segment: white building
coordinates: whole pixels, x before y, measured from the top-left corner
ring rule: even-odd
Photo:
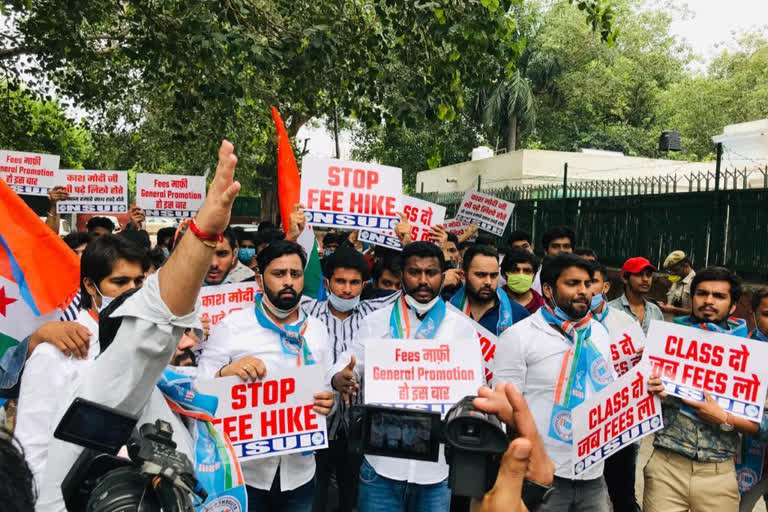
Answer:
[[[565,164],[568,164],[568,184],[588,181],[628,178],[666,177],[675,175],[686,176],[695,172],[715,172],[715,162],[693,162],[625,156],[621,153],[586,149],[579,152],[568,152],[525,149],[421,172],[417,175],[416,192],[459,192],[478,188],[478,183],[482,189],[526,186],[531,185],[551,185],[562,184]],[[688,180],[681,180],[676,190],[681,191],[688,189]]]

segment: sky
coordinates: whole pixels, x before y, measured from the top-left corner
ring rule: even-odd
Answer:
[[[671,32],[688,41],[694,52],[702,57],[704,62],[698,64],[704,68],[708,62],[723,50],[722,44],[733,41],[733,33],[739,33],[755,29],[768,27],[768,0],[689,0],[685,2],[679,2],[679,5],[687,5],[688,15],[679,14],[674,17]]]

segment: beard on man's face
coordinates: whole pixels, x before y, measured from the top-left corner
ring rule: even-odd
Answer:
[[[275,292],[265,285],[264,290],[270,302],[277,308],[283,310],[289,310],[294,308],[298,303],[300,299],[300,295],[292,288],[286,287],[282,288],[279,292]]]
[[[419,285],[413,288],[409,288],[404,281],[403,286],[406,294],[412,296],[418,302],[423,304],[427,304],[436,297],[439,293],[441,289],[434,289],[425,284],[423,285]]]
[[[586,294],[579,294],[569,298],[562,298],[555,295],[555,304],[561,309],[571,318],[582,318],[589,312],[590,301]]]
[[[483,285],[481,288],[477,289],[470,285],[469,281],[467,281],[466,288],[466,292],[469,298],[476,302],[483,303],[493,300],[496,295],[495,290],[489,285]]]

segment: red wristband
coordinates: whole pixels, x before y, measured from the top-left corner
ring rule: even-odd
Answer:
[[[200,230],[196,224],[194,219],[192,219],[189,225],[190,231],[199,239],[205,241],[220,242],[224,240],[223,233],[213,234],[206,233]]]

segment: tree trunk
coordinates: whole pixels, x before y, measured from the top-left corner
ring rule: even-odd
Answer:
[[[507,152],[512,152],[516,150],[517,128],[518,123],[517,116],[513,116],[508,120],[507,131]]]

